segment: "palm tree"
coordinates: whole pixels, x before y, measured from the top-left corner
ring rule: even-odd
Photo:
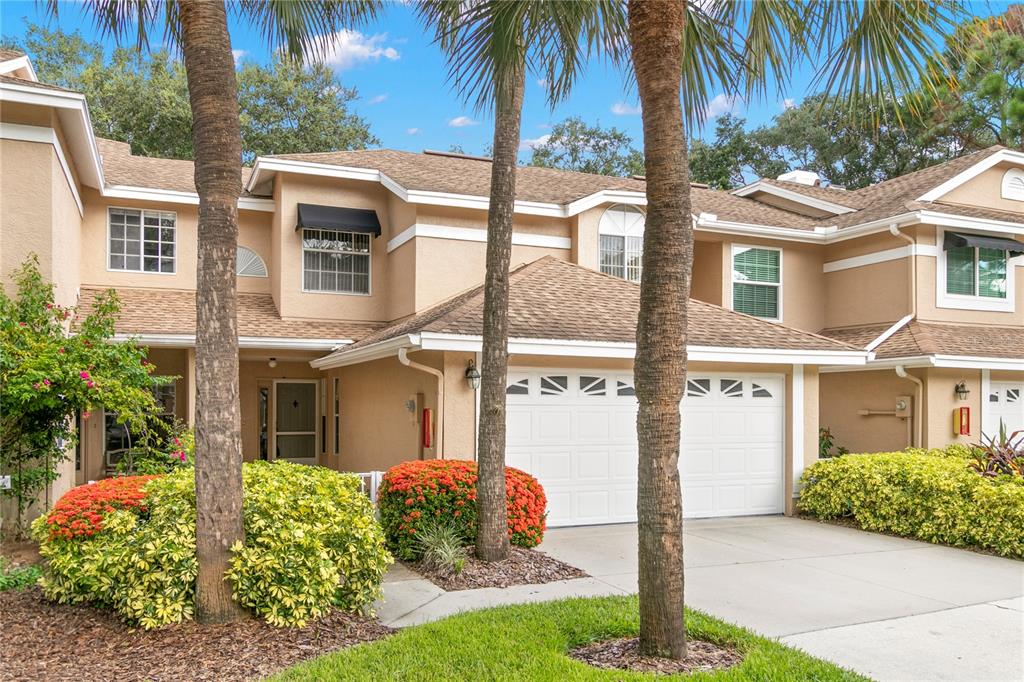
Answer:
[[[693,255],[693,240],[685,126],[702,120],[713,86],[749,97],[764,95],[772,75],[781,88],[794,65],[806,58],[820,65],[816,82],[846,100],[847,111],[853,114],[866,99],[881,103],[921,81],[930,84],[924,58],[937,51],[937,41],[958,12],[958,1],[876,0],[849,2],[786,0],[725,0],[715,3],[691,3],[684,0],[628,0],[629,37],[635,77],[642,107],[648,204],[643,249],[643,267],[634,380],[638,399],[639,484],[638,503],[640,609],[640,649],[645,654],[680,659],[687,655],[683,615],[682,506],[678,468],[680,440],[679,406],[686,378],[686,320]]]
[[[419,16],[433,32],[449,60],[450,75],[458,91],[473,100],[478,110],[495,112],[489,209],[488,214],[478,444],[477,519],[476,556],[485,561],[498,561],[508,556],[505,474],[507,344],[508,276],[511,253],[517,158],[521,133],[521,112],[526,71],[538,71],[545,79],[551,105],[567,96],[584,61],[598,47],[614,60],[619,56],[626,21],[621,4],[612,0],[588,0],[571,3],[557,0],[484,0],[468,3],[457,0],[427,0],[419,6]]]
[[[120,40],[132,34],[139,50],[147,44],[150,31],[157,25],[181,49],[186,70],[192,114],[195,157],[195,183],[199,199],[196,342],[196,552],[199,566],[196,582],[196,619],[202,622],[221,622],[239,619],[244,614],[232,599],[230,586],[224,579],[234,543],[245,541],[242,520],[242,489],[236,291],[237,200],[241,193],[241,143],[236,78],[227,20],[227,8],[223,0],[180,0],[171,3],[154,0],[91,0],[87,6],[100,30]],[[281,44],[289,54],[300,59],[321,49],[332,34],[343,26],[373,16],[379,4],[375,1],[307,0],[283,3],[239,0],[230,6],[246,21],[259,28],[270,43]],[[57,15],[59,1],[48,0],[49,13]]]

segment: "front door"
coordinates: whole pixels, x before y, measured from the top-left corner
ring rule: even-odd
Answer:
[[[273,458],[311,465],[316,464],[317,456],[316,449],[318,441],[317,424],[317,380],[279,380],[274,382],[273,421]]]

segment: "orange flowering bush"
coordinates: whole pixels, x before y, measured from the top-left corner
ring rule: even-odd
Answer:
[[[46,521],[50,539],[62,538],[67,539],[87,537],[92,536],[102,530],[104,518],[108,513],[122,509],[131,509],[141,513],[146,512],[144,485],[157,476],[130,476],[105,479],[86,485],[75,487],[62,496],[46,516]]]
[[[453,524],[460,532],[466,544],[472,544],[476,530],[476,491],[477,471],[476,462],[465,460],[415,460],[396,465],[386,472],[378,492],[378,507],[389,548],[402,559],[416,559],[420,550],[415,539],[418,532],[438,520]],[[542,486],[534,477],[518,469],[506,466],[506,489],[508,504],[508,534],[512,544],[530,548],[541,543],[546,526],[546,499]]]

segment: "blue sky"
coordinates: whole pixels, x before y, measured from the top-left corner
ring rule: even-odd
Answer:
[[[385,147],[417,151],[424,149],[447,149],[456,143],[471,153],[480,153],[491,140],[492,129],[487,116],[462,103],[447,83],[444,59],[417,23],[412,8],[397,4],[389,7],[374,23],[340,34],[327,58],[346,86],[356,86],[361,96],[354,109],[370,121],[371,129]],[[635,92],[626,91],[623,73],[602,63],[592,63],[567,102],[550,111],[535,75],[527,83],[522,126],[523,156],[528,156],[528,141],[543,138],[551,124],[576,114],[588,122],[623,129],[640,145],[641,125]],[[80,29],[87,38],[96,39],[96,32],[76,2],[63,2],[57,21],[46,18],[41,5],[33,0],[0,0],[0,34],[17,37],[25,32],[25,19],[70,31]],[[711,113],[734,112],[747,118],[750,125],[767,122],[784,108],[786,101],[799,102],[807,93],[815,71],[808,65],[796,73],[784,91],[763,101],[747,103],[729,100],[723,93],[712,102]],[[232,46],[239,58],[263,62],[269,58],[270,50],[258,34],[233,20],[231,27]],[[971,5],[972,12],[980,17],[1000,12],[1009,4],[1009,0],[979,0]]]

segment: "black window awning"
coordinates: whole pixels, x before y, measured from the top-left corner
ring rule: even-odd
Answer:
[[[989,249],[1007,251],[1011,257],[1024,254],[1024,242],[1022,242],[1007,238],[965,233],[945,232],[943,249],[947,250],[966,246]]]
[[[371,210],[318,205],[299,203],[296,230],[303,228],[316,228],[373,234],[375,237],[381,235],[381,225],[375,211]]]

